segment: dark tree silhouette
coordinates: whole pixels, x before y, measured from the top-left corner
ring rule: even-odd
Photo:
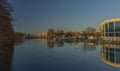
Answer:
[[[4,43],[9,44],[13,41],[13,35],[14,31],[13,33],[12,22],[11,14],[12,10],[12,5],[11,7],[10,2],[9,4],[7,0],[0,0],[0,43]]]
[[[12,60],[14,52],[14,48],[13,45],[0,45],[0,71],[12,71]]]

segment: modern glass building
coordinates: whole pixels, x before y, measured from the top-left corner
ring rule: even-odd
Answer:
[[[118,67],[120,67],[120,45],[115,45],[107,44],[109,45],[104,45],[102,48],[101,53],[101,57],[102,61],[106,63],[107,64]]]
[[[101,35],[103,40],[111,40],[120,41],[120,18],[118,18],[114,19],[106,20],[100,23],[100,27]]]

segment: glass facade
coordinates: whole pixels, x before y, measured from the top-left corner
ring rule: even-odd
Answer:
[[[108,36],[108,33],[105,33],[105,36]]]
[[[109,32],[114,32],[114,24],[115,23],[111,22],[109,24]]]
[[[103,25],[103,30],[102,30],[104,33],[104,27]]]
[[[120,36],[120,33],[115,33],[115,36],[118,37]]]
[[[103,32],[102,34],[103,36],[108,37],[120,37],[120,21],[115,21],[117,22],[113,21],[114,22],[108,22],[104,23],[102,27],[103,27],[102,33]],[[115,23],[115,27],[114,25]],[[104,35],[104,34],[105,34],[106,35]]]
[[[116,29],[115,27],[115,32],[120,32],[120,22],[115,22],[116,24],[115,23]]]
[[[116,53],[116,63],[120,63],[120,53]]]
[[[105,32],[108,32],[108,24],[105,24]]]
[[[118,40],[118,39],[117,39],[118,37],[120,37],[120,19],[111,19],[111,20],[107,20],[102,23],[101,26],[102,29],[101,32],[102,32],[102,36],[103,36],[103,38],[105,38],[105,40]],[[107,37],[109,37],[107,38]],[[117,37],[117,38],[116,37]],[[120,39],[119,40],[120,40]]]
[[[109,33],[109,37],[114,37],[114,33]]]

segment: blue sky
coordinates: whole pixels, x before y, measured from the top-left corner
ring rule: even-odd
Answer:
[[[66,31],[76,31],[78,32],[82,30],[87,27],[93,27],[97,29],[99,29],[99,24],[104,20],[114,18],[119,18],[120,16],[120,0],[9,0],[10,2],[11,3],[12,3],[14,11],[12,15],[14,19],[13,24],[15,25],[14,27],[15,31],[23,32],[27,33],[31,33],[46,32],[49,28],[58,29],[62,29]]]

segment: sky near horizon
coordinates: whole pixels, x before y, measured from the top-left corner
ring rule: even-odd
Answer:
[[[12,14],[14,20],[13,22],[15,31],[27,33],[33,33],[44,32],[48,32],[46,31],[50,28],[56,29],[55,30],[59,29],[63,29],[65,31],[74,31],[79,32],[86,28],[87,27],[93,27],[97,29],[98,31],[99,27],[99,24],[104,20],[114,18],[119,18],[120,16],[120,0],[10,0],[8,1],[12,4],[14,11]]]

